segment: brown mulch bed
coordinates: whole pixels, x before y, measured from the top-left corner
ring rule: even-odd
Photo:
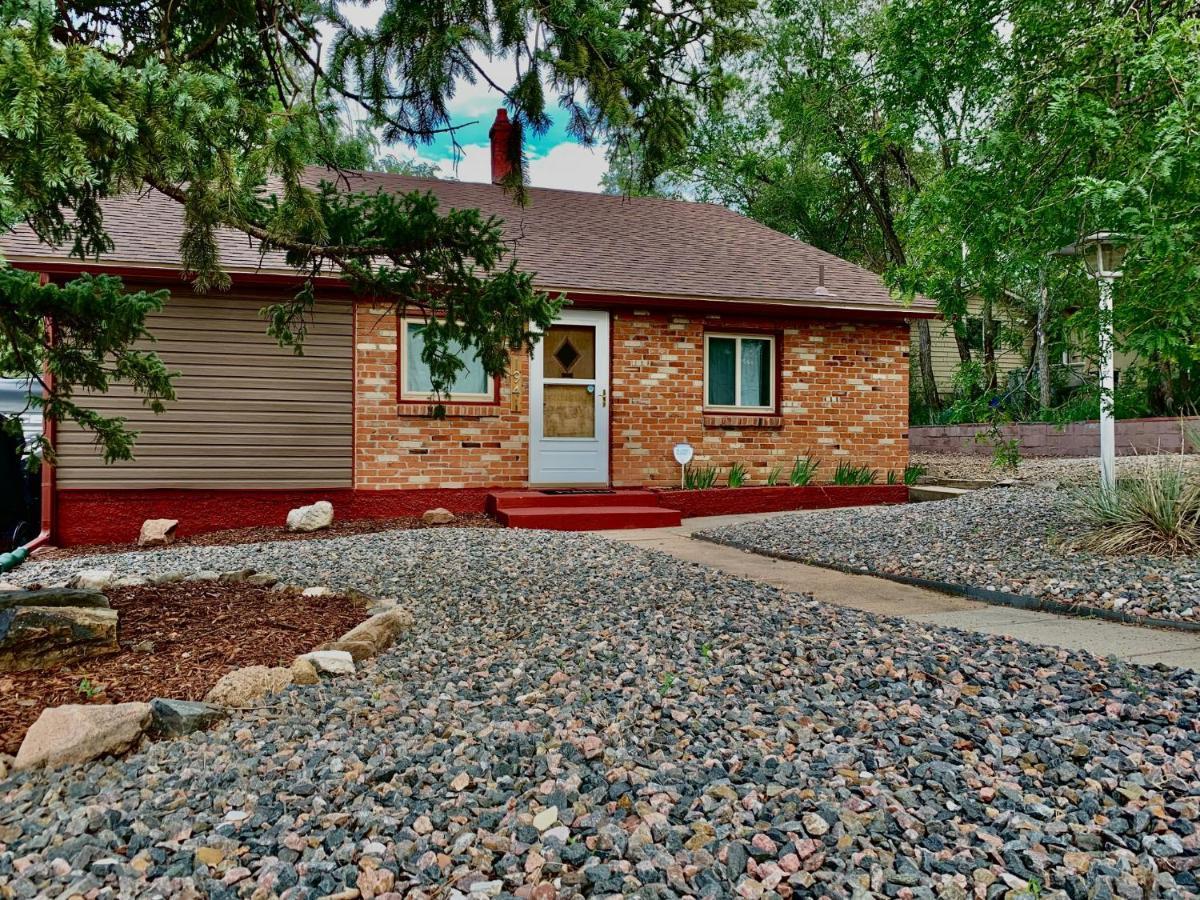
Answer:
[[[314,532],[288,532],[283,527],[257,526],[212,532],[180,538],[166,547],[139,547],[135,542],[48,549],[34,553],[37,560],[51,560],[99,554],[134,552],[153,552],[177,546],[219,546],[276,541],[317,540],[360,534],[423,528],[468,527],[496,528],[500,525],[487,515],[460,515],[447,525],[424,525],[418,517],[401,517],[385,519],[363,519],[335,521],[329,528]]]
[[[199,701],[226,672],[248,665],[289,665],[295,656],[337,638],[368,617],[362,603],[340,597],[304,597],[293,591],[277,591],[239,583],[183,582],[171,584],[109,589],[106,593],[113,608],[119,612],[119,651],[50,670],[0,674],[0,752],[14,754],[28,728],[45,707],[71,703],[110,703],[153,700],[156,696]],[[89,699],[79,686],[85,677],[95,694]]]

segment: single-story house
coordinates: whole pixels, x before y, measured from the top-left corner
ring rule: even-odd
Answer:
[[[420,318],[356,295],[336,277],[322,282],[303,357],[275,346],[258,311],[267,303],[295,294],[299,276],[239,232],[221,234],[222,263],[233,279],[229,292],[196,295],[180,269],[181,210],[172,200],[152,192],[107,201],[104,218],[116,247],[101,260],[83,262],[21,230],[0,240],[0,249],[12,264],[64,280],[84,271],[118,273],[130,287],[169,287],[172,299],[151,323],[157,350],[178,377],[176,402],[157,417],[121,389],[93,400],[98,409],[123,415],[139,433],[134,461],[105,465],[88,435],[69,425],[59,428],[52,489],[55,541],[65,544],[132,539],[146,517],[178,518],[182,534],[242,525],[279,523],[288,507],[329,498],[340,517],[388,517],[444,506],[454,512],[482,511],[492,489],[549,486],[609,488],[679,485],[673,445],[690,442],[697,466],[745,464],[754,484],[806,453],[821,459],[828,475],[839,461],[898,471],[907,464],[909,319],[934,313],[925,300],[906,307],[870,272],[716,205],[533,188],[523,208],[501,186],[363,172],[349,175],[351,190],[432,191],[446,208],[475,208],[502,218],[519,262],[544,290],[564,293],[570,302],[531,356],[514,357],[509,376],[495,379],[470,363],[447,400],[445,418],[433,417],[428,374],[420,362]]]

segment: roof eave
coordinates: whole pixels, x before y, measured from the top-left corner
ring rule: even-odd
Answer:
[[[886,303],[853,301],[835,294],[785,298],[703,295],[680,292],[670,293],[588,288],[538,284],[538,289],[601,305],[701,306],[715,310],[733,308],[746,312],[800,312],[820,315],[845,314],[858,318],[895,319],[936,318],[940,313],[931,305],[904,305],[897,301]],[[109,273],[123,277],[163,283],[186,282],[189,276],[179,268],[113,261],[102,263],[70,260],[65,261],[60,257],[44,257],[11,255],[6,258],[15,267],[40,271],[50,275],[64,276]],[[265,288],[275,286],[297,287],[306,276],[295,270],[227,268],[227,272],[236,286]],[[315,278],[319,288],[345,293],[351,289],[340,277],[331,275]]]

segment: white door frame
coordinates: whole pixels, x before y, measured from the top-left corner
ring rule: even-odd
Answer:
[[[595,327],[595,379],[543,379],[543,340],[537,342],[530,362],[529,391],[529,480],[530,486],[609,486],[609,442],[610,363],[610,317],[607,311],[567,309],[560,312],[555,324],[589,325]],[[545,383],[556,384],[592,384],[595,409],[595,435],[591,438],[543,438],[543,387]]]

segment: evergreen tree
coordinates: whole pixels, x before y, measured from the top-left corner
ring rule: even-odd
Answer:
[[[719,60],[746,45],[738,23],[748,0],[691,0],[666,7],[643,0],[625,4],[584,0],[549,5],[522,0],[416,2],[385,0],[376,26],[356,27],[339,3],[310,0],[136,0],[124,3],[0,0],[0,225],[26,224],[44,241],[90,259],[111,249],[100,202],[107,197],[152,187],[180,203],[186,224],[180,255],[199,292],[227,287],[215,238],[218,227],[236,228],[285,256],[299,274],[297,295],[269,309],[269,331],[283,343],[301,347],[316,273],[338,271],[358,290],[419,307],[438,320],[426,333],[426,353],[435,387],[444,390],[462,368],[455,346],[475,349],[490,373],[503,374],[510,351],[527,350],[558,307],[508,253],[498,222],[470,210],[443,210],[431,195],[354,194],[305,181],[305,165],[314,161],[334,167],[378,158],[369,139],[349,142],[337,133],[337,110],[348,102],[365,111],[364,126],[387,143],[419,144],[456,129],[447,107],[458,79],[486,79],[480,56],[504,56],[513,63],[513,82],[492,85],[505,96],[516,126],[510,191],[522,200],[521,135],[549,127],[548,103],[555,99],[569,112],[572,132],[586,141],[613,127],[637,136],[649,168],[658,167],[683,144],[698,106],[719,101],[728,84]],[[80,390],[104,390],[115,380],[128,381],[155,410],[171,397],[171,377],[155,355],[132,347],[146,336],[145,317],[164,301],[162,294],[127,293],[116,279],[82,279],[60,288],[6,267],[0,270],[0,374],[38,376],[49,369],[45,413],[92,429],[108,459],[129,458],[133,440],[121,421],[95,415]]]

